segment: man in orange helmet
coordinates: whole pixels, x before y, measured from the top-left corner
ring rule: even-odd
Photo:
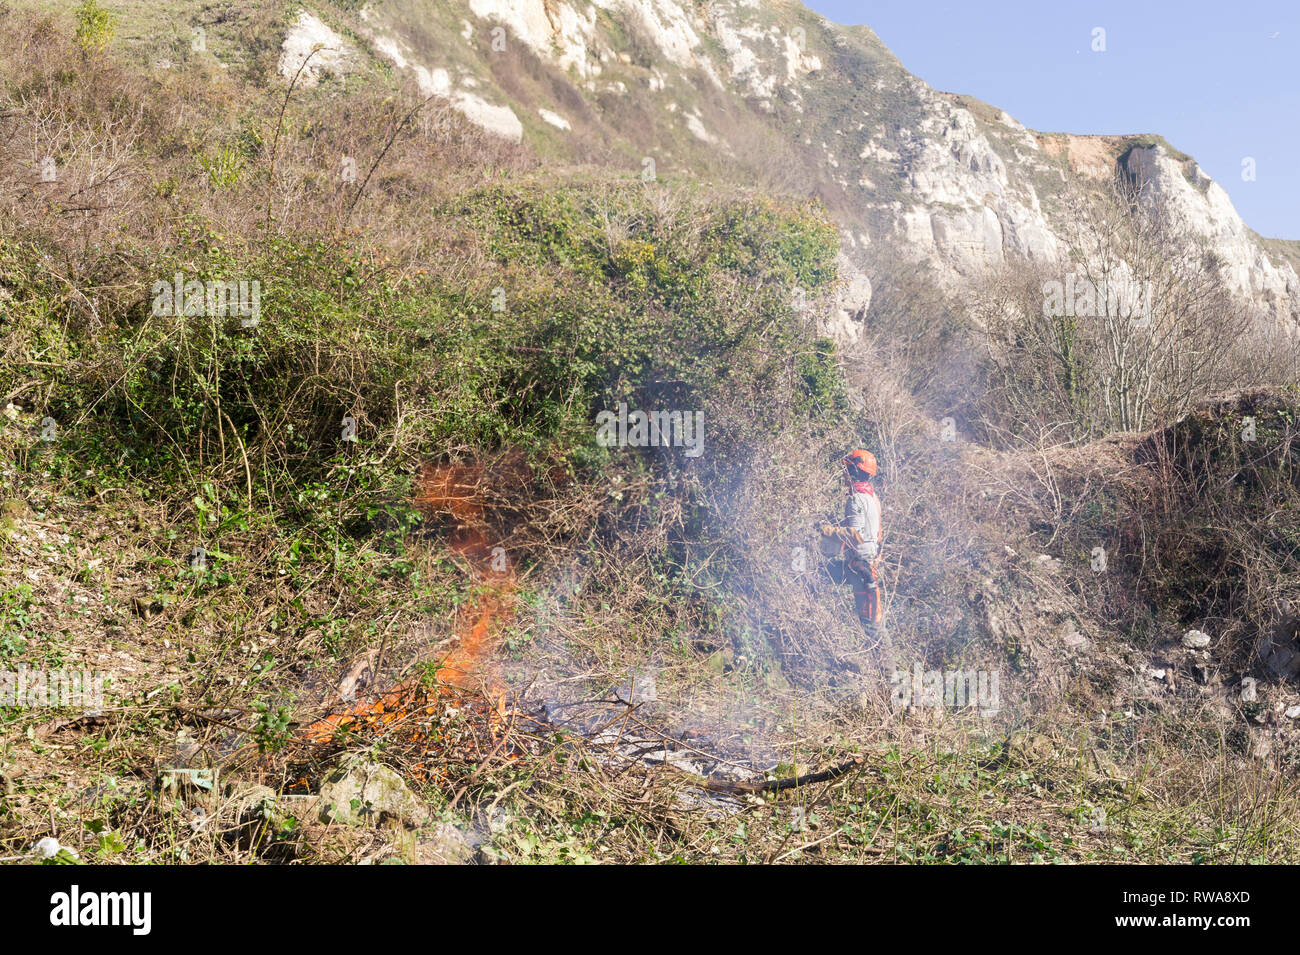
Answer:
[[[856,608],[865,633],[876,643],[883,637],[883,609],[881,604],[878,572],[882,523],[880,503],[872,483],[879,471],[875,456],[869,451],[858,449],[851,452],[843,459],[848,483],[845,517],[840,525],[824,524],[819,528],[823,538],[841,543],[849,578],[852,582]]]

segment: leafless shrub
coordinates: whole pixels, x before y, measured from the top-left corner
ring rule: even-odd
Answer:
[[[987,359],[991,377],[984,424],[993,432],[1008,435],[1035,434],[1060,422],[1071,422],[1076,437],[1092,437],[1115,430],[1140,430],[1182,415],[1197,401],[1237,383],[1232,377],[1254,360],[1246,348],[1257,344],[1247,308],[1226,288],[1204,242],[1162,208],[1144,200],[1141,183],[1119,178],[1107,192],[1071,197],[1071,227],[1066,235],[1067,261],[1062,275],[1052,267],[1017,264],[990,276],[978,294],[974,312],[987,333]]]

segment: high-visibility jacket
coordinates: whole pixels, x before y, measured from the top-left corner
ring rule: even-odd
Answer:
[[[846,499],[845,516],[842,526],[850,532],[848,546],[855,556],[866,561],[874,561],[880,554],[882,523],[880,502],[870,482],[854,482]]]

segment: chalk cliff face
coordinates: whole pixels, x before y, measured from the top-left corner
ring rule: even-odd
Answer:
[[[910,206],[902,212],[901,238],[939,263],[965,276],[1010,256],[1038,260],[1052,260],[1058,256],[1058,241],[1044,215],[1032,175],[1039,146],[1030,133],[1001,112],[995,120],[1003,126],[997,149],[970,111],[913,79],[913,91],[924,112],[915,133],[902,142],[892,172],[903,179]],[[877,156],[882,150],[869,144],[867,150]]]
[[[932,262],[939,277],[956,286],[1005,261],[1054,262],[1062,255],[1066,194],[1122,169],[1144,181],[1148,200],[1164,204],[1208,243],[1221,262],[1224,280],[1263,313],[1300,323],[1300,284],[1279,243],[1262,241],[1243,224],[1221,186],[1152,137],[1096,137],[1033,133],[1002,111],[968,97],[935,91],[907,72],[868,28],[836,26],[792,0],[375,0],[349,16],[378,64],[411,77],[425,94],[443,97],[472,121],[508,139],[526,140],[545,156],[643,169],[651,158],[657,176],[701,174],[822,197],[842,226],[851,284],[834,322],[848,335],[869,296],[874,246],[884,243]]]
[[[1294,311],[1300,295],[1300,279],[1291,263],[1271,260],[1237,213],[1224,189],[1207,176],[1192,159],[1179,163],[1162,146],[1133,149],[1125,159],[1127,171],[1142,183],[1147,200],[1159,204],[1188,229],[1207,238],[1212,249],[1222,261],[1222,274],[1229,287],[1240,294],[1274,311]]]

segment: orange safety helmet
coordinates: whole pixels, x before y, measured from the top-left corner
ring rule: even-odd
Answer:
[[[871,452],[863,449],[856,449],[851,452],[842,460],[851,477],[860,478],[868,476],[876,476],[878,472],[877,460]]]

